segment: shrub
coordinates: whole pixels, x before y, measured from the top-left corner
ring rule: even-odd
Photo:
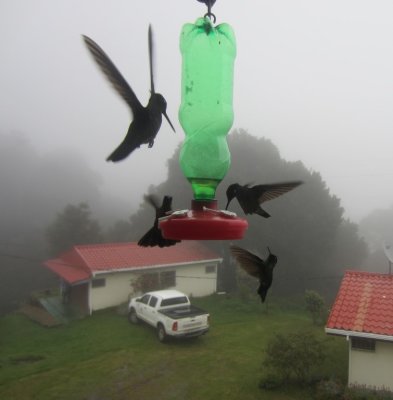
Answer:
[[[268,343],[264,365],[277,373],[283,381],[288,381],[293,376],[297,379],[299,383],[307,383],[310,379],[310,372],[311,368],[319,364],[324,360],[325,354],[323,345],[311,332],[299,332],[286,335],[279,334],[273,337]]]
[[[345,389],[342,383],[332,379],[324,380],[319,382],[316,387],[316,400],[337,400],[342,399],[343,394]]]
[[[269,373],[266,376],[262,377],[259,383],[259,387],[260,389],[271,390],[277,389],[283,385],[283,381],[276,375]]]
[[[325,302],[322,296],[315,291],[310,290],[306,290],[305,295],[306,310],[310,313],[312,318],[313,324],[324,323],[326,312]]]

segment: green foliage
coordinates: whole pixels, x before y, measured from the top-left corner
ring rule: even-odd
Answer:
[[[330,379],[319,382],[316,387],[315,396],[315,400],[393,400],[393,394],[391,391],[381,388],[377,389],[375,388],[371,388],[361,385],[347,387],[340,381]]]
[[[393,237],[393,204],[388,208],[375,210],[361,220],[359,224],[359,228],[361,233],[365,238],[368,244],[371,251],[375,251],[381,248],[381,243],[385,240],[391,240]]]
[[[304,312],[288,312],[271,305],[275,313],[264,315],[259,302],[243,303],[236,299],[218,295],[194,300],[195,305],[208,310],[211,315],[211,329],[208,334],[195,340],[170,341],[165,347],[157,340],[155,330],[146,324],[130,325],[125,316],[120,316],[113,310],[94,313],[93,316],[67,325],[49,329],[40,326],[21,315],[15,314],[0,319],[0,399],[37,400],[127,399],[194,400],[215,400],[224,398],[228,400],[254,400],[260,398],[267,400],[314,400],[311,389],[295,387],[267,391],[259,387],[262,352],[271,336],[277,333],[289,332],[297,328],[309,329],[326,342],[332,365],[325,370],[326,363],[320,366],[321,373],[328,375],[336,373],[345,381],[347,368],[347,343],[342,338],[332,337],[326,338],[324,331],[310,325]]]
[[[132,290],[134,294],[135,295],[139,295],[145,292],[156,290],[160,290],[159,283],[159,274],[157,273],[140,273],[131,283]]]
[[[326,322],[324,321],[326,314],[325,301],[321,295],[315,291],[311,290],[306,290],[304,299],[305,297],[306,310],[311,314],[312,320],[314,324],[321,323],[319,324]]]
[[[342,382],[332,379],[327,380],[323,380],[318,383],[316,387],[315,400],[337,400],[343,397],[345,388]]]
[[[133,233],[132,225],[129,221],[117,220],[113,225],[106,233],[105,236],[105,240],[109,242],[118,242],[131,241],[135,239]]]
[[[299,383],[306,384],[310,379],[310,372],[313,367],[321,363],[325,357],[325,349],[321,341],[315,337],[315,335],[307,331],[299,332],[284,334],[278,334],[271,338],[266,349],[265,354],[264,365],[278,374],[282,378],[283,382],[288,382],[294,376]]]
[[[359,237],[359,232],[358,225],[345,218],[340,225],[335,239],[334,248],[330,256],[329,275],[340,273],[343,265],[347,267],[359,268],[367,257],[368,255],[367,245],[365,241],[362,237]]]
[[[74,245],[97,243],[102,241],[101,229],[99,223],[95,220],[91,218],[91,213],[88,204],[84,203],[80,203],[79,205],[67,205],[61,213],[58,213],[56,219],[47,227],[46,236],[49,246],[50,251],[52,255],[57,255],[61,252],[69,249]]]
[[[390,391],[383,388],[369,388],[365,386],[350,386],[352,387],[347,387],[341,399],[342,400],[393,400],[393,392]]]
[[[237,288],[237,293],[241,300],[244,301],[257,300],[257,294],[256,294],[258,283],[256,279],[250,277],[243,269],[239,269],[236,274]]]
[[[249,227],[240,245],[250,249],[256,249],[263,255],[268,245],[279,258],[273,283],[270,292],[282,295],[301,294],[308,288],[310,278],[316,290],[330,292],[332,298],[337,290],[343,270],[349,265],[357,266],[366,253],[364,242],[359,239],[355,225],[345,221],[339,199],[330,193],[329,189],[319,173],[306,168],[302,162],[289,162],[281,158],[278,148],[268,139],[254,137],[243,130],[237,130],[228,135],[228,143],[231,153],[231,167],[226,177],[217,188],[218,207],[224,209],[226,202],[225,192],[228,185],[235,182],[257,184],[294,180],[303,180],[304,184],[292,191],[263,205],[272,216],[268,220],[255,215],[245,217],[236,201],[231,202],[230,209],[248,220]],[[149,192],[162,196],[166,194],[173,196],[173,209],[189,209],[192,197],[191,186],[181,173],[179,166],[179,147],[168,162],[168,179],[159,185],[150,187]],[[236,278],[237,265],[231,261],[227,245],[216,240],[205,243],[220,253],[224,259],[219,275],[219,290],[234,291],[238,282]],[[131,219],[132,228],[135,241],[151,226],[154,216],[153,210],[143,202],[138,211]],[[249,286],[254,292],[252,278],[241,278],[241,287]],[[324,278],[334,275],[334,279]]]
[[[265,376],[262,377],[259,383],[259,388],[261,389],[270,390],[274,390],[282,387],[283,386],[283,382],[281,378],[277,375],[273,373],[270,373]]]

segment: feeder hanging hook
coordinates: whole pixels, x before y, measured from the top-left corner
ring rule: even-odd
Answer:
[[[213,22],[214,24],[216,21],[216,17],[211,11],[211,9],[216,1],[217,0],[196,0],[199,2],[206,4],[207,8],[208,8],[208,12],[203,16],[205,17],[209,17]]]

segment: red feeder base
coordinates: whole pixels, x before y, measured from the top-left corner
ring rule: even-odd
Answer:
[[[160,219],[159,225],[163,236],[168,239],[185,240],[235,240],[242,239],[249,223],[246,220],[239,218],[233,213],[221,210],[217,210],[217,200],[211,200],[207,201],[201,200],[192,200],[192,206],[191,210],[184,210],[175,212],[169,216]]]

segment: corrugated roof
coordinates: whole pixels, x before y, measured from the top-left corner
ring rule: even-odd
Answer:
[[[44,265],[54,272],[59,276],[69,283],[72,284],[88,280],[92,275],[83,268],[73,266],[65,263],[67,261],[60,259],[53,259],[45,262],[44,261]]]
[[[344,276],[336,299],[330,313],[326,328],[340,330],[389,336],[393,336],[393,276],[385,274],[356,271],[347,271]]]
[[[211,260],[218,261],[222,260],[219,255],[205,246],[201,243],[196,241],[184,241],[172,246],[164,248],[154,247],[139,247],[136,242],[84,245],[79,245],[75,246],[70,250],[60,255],[58,259],[45,261],[45,265],[70,283],[74,283],[79,280],[83,280],[97,273],[106,271],[123,270],[138,268],[151,268],[174,265],[194,263]]]

